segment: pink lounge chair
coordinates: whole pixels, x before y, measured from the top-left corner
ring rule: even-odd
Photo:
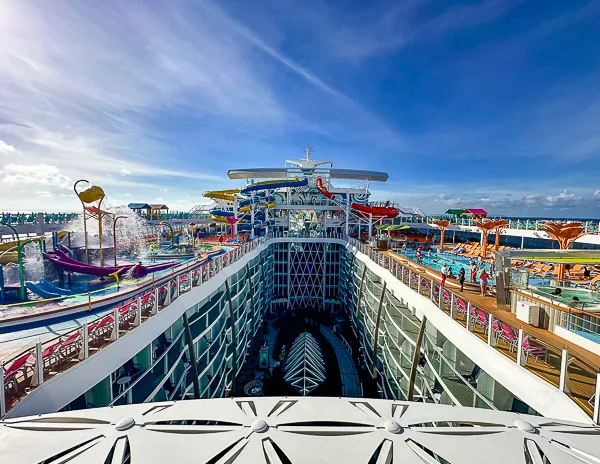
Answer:
[[[31,352],[26,352],[14,360],[8,367],[4,367],[4,379],[5,383],[9,381],[14,378],[19,370],[24,367],[28,363],[35,363],[35,358]]]
[[[509,344],[510,352],[518,346],[518,338],[513,329],[502,321],[499,321],[499,326],[496,332],[499,339],[503,339]]]
[[[537,361],[539,357],[544,357],[544,361],[547,361],[548,353],[546,348],[541,346],[537,345],[531,343],[528,335],[524,335],[523,340],[523,344],[522,346],[526,361],[529,356],[534,356],[534,362],[538,362]]]

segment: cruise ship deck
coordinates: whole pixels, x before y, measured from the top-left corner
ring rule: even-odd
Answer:
[[[303,159],[288,161],[285,168],[234,169],[228,175],[237,186],[203,194],[213,202],[180,224],[167,217],[145,219],[144,238],[152,247],[148,256],[169,253],[171,259],[179,253],[190,257],[142,277],[137,272],[153,265],[139,263],[112,292],[89,293],[83,303],[69,294],[26,302],[27,311],[14,311],[21,303],[3,306],[0,325],[6,343],[0,342],[0,412],[5,421],[0,437],[10,437],[17,422],[36,430],[28,416],[47,414],[50,422],[99,413],[109,405],[139,425],[142,403],[155,403],[160,411],[184,401],[233,397],[243,412],[256,418],[249,426],[256,434],[275,425],[263,409],[271,397],[283,397],[268,408],[284,412],[288,404],[313,404],[305,396],[348,397],[345,401],[372,417],[387,417],[378,410],[389,400],[391,409],[449,405],[476,409],[472,413],[513,420],[515,414],[527,414],[532,427],[542,430],[547,420],[595,425],[599,424],[600,346],[592,335],[600,333],[595,308],[596,289],[576,277],[576,263],[592,264],[599,258],[595,250],[542,250],[502,245],[508,235],[499,236],[494,246],[457,241],[444,247],[442,229],[452,225],[429,221],[418,212],[387,202],[370,202],[369,184],[388,180],[387,173],[333,168],[330,162],[313,160],[309,150]],[[104,266],[81,263],[68,256],[84,256],[73,243],[85,243],[65,226],[73,247],[64,246],[54,230],[44,240],[48,265],[102,274]],[[468,259],[491,274],[489,291],[482,296],[476,273],[461,288],[456,278],[441,278],[440,262],[467,267]],[[232,422],[224,411],[222,416],[157,419],[161,424],[211,427]],[[383,429],[409,428],[393,414]],[[551,298],[570,291],[587,299],[582,301]],[[292,452],[269,445],[268,452],[280,457]],[[565,261],[572,265],[571,276],[558,275]],[[337,179],[357,182],[354,187],[336,187]],[[61,289],[57,280],[43,287]],[[352,419],[342,419],[323,419],[333,424]],[[38,290],[40,285],[28,285],[27,292]]]

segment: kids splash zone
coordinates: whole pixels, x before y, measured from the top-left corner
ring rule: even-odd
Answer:
[[[32,315],[59,316],[81,312],[94,312],[122,300],[152,284],[156,279],[183,266],[205,262],[225,251],[221,244],[204,240],[206,224],[173,224],[165,221],[152,224],[126,206],[106,207],[105,192],[101,187],[89,184],[88,180],[78,180],[74,186],[74,192],[81,205],[81,214],[68,225],[68,230],[32,237],[21,237],[15,226],[2,222],[12,233],[12,240],[0,244],[0,320],[9,324],[31,320]]]

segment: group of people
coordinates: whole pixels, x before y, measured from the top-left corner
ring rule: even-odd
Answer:
[[[460,285],[460,291],[464,291],[464,283],[466,279],[466,272],[464,267],[461,267],[458,273],[458,276],[455,276],[452,268],[445,263],[443,263],[440,270],[441,276],[441,285],[444,286],[447,278],[457,279]],[[490,277],[485,268],[482,267],[479,276],[481,291],[481,296],[485,296],[487,293],[487,287]],[[477,283],[477,276],[479,269],[475,263],[471,263],[471,280],[473,283]]]
[[[481,295],[484,296],[487,294],[487,288],[490,275],[494,273],[494,264],[493,259],[490,265],[490,271],[489,275],[483,264],[481,256],[479,259],[479,266],[471,257],[469,264],[471,275],[471,283],[477,283],[477,278],[479,273],[479,281],[481,289]],[[464,283],[466,279],[466,271],[464,267],[461,267],[456,277],[453,270],[445,261],[441,267],[440,271],[441,275],[441,285],[444,286],[448,278],[453,279],[457,279],[460,284],[460,291],[464,291]],[[423,252],[421,247],[419,246],[416,253],[417,262],[421,263],[423,259]],[[430,251],[427,256],[431,256]]]

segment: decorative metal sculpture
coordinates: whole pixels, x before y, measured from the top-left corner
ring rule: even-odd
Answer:
[[[449,226],[451,221],[447,220],[436,219],[435,221],[434,219],[434,224],[439,227],[441,233],[440,242],[439,248],[440,252],[443,252],[445,233],[446,230]]]
[[[587,234],[581,222],[562,223],[558,223],[550,221],[545,221],[541,229],[541,230],[545,232],[552,238],[557,241],[561,250],[564,250],[569,248],[571,244],[581,237]],[[565,267],[564,263],[560,263],[558,267],[558,280],[564,280]]]

